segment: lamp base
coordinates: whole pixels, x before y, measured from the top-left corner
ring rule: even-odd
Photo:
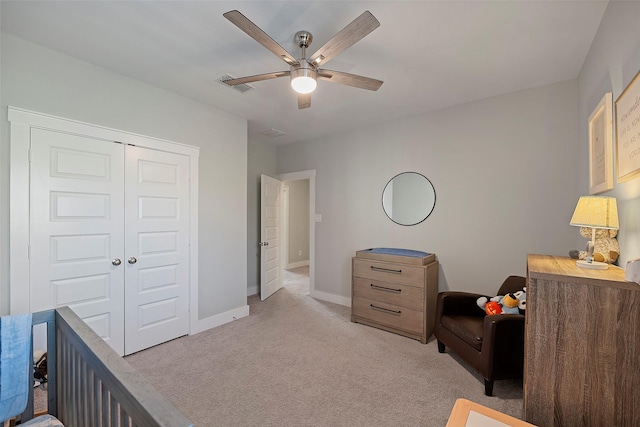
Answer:
[[[583,268],[588,269],[592,269],[603,270],[608,269],[608,265],[607,263],[594,261],[592,262],[588,262],[585,260],[577,260],[576,263],[577,266]]]

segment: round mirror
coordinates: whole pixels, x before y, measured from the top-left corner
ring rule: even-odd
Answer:
[[[405,172],[397,175],[388,182],[384,189],[382,197],[382,202],[383,208],[387,216],[393,221],[401,225],[415,225],[422,222],[430,215],[434,208],[436,199],[435,190],[431,182],[424,175],[414,172]]]

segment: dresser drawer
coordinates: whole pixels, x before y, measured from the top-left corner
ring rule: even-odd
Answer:
[[[352,308],[354,316],[364,318],[379,324],[417,334],[422,334],[424,319],[423,311],[413,310],[408,308],[380,302],[363,298],[354,298]]]
[[[353,298],[363,298],[408,308],[420,311],[424,309],[423,305],[424,299],[424,289],[419,287],[409,286],[395,283],[391,283],[357,277],[353,277]]]
[[[415,267],[402,264],[391,263],[353,258],[353,275],[359,277],[377,280],[392,283],[396,283],[420,287],[424,288],[425,278],[425,269],[421,267]]]

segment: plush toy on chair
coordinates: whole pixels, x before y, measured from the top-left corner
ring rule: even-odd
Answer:
[[[484,296],[478,298],[476,302],[479,308],[484,311],[487,315],[500,314],[524,314],[526,307],[526,288],[523,288],[522,290],[504,295],[499,295],[489,299]]]

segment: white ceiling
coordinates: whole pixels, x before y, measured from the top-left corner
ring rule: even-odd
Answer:
[[[1,30],[100,66],[230,112],[248,119],[250,138],[277,144],[291,143],[358,127],[577,77],[605,10],[608,1],[519,1],[414,1],[32,1],[1,0]],[[296,31],[309,30],[315,38],[308,52],[313,52],[364,11],[369,9],[381,24],[379,28],[329,62],[326,68],[372,77],[385,81],[377,93],[320,80],[309,109],[298,111],[296,97],[285,78],[254,83],[255,90],[242,94],[216,81],[225,73],[238,77],[288,69],[286,64],[224,18],[222,13],[236,8],[296,57],[301,53],[293,41]],[[258,134],[270,128],[281,130],[286,135],[273,139]]]

